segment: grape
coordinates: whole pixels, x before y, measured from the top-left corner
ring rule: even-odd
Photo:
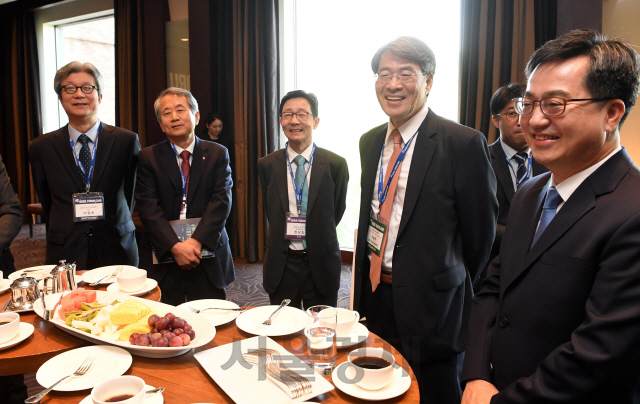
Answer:
[[[155,314],[152,314],[148,319],[148,325],[152,327],[154,327],[156,322],[159,318],[159,316]]]
[[[159,331],[158,331],[161,335],[161,336],[165,337],[164,336],[171,331],[164,329]]]
[[[153,346],[155,346],[155,342],[160,338],[162,337],[160,333],[150,333],[149,336],[150,341]]]
[[[172,321],[172,325],[174,329],[177,328],[184,328],[184,327],[187,323],[185,320],[179,317],[175,317]]]
[[[169,332],[163,336],[168,339],[170,342],[171,338],[172,338],[176,336],[173,332]]]
[[[157,339],[154,345],[156,347],[167,347],[169,346],[169,342],[166,338],[162,337],[161,337]]]
[[[192,341],[195,337],[195,330],[194,332],[191,328],[191,330],[185,332],[190,338]]]
[[[172,313],[166,313],[164,317],[170,320],[173,320],[176,316]]]
[[[164,317],[159,319],[158,319],[155,324],[155,328],[159,329],[157,330],[162,330],[167,329],[169,328],[170,320]]]
[[[129,338],[129,343],[135,345],[137,339],[140,334],[138,333],[132,333]]]
[[[178,336],[184,333],[184,330],[181,328],[174,328],[174,330],[172,332],[177,336]]]
[[[186,324],[184,325],[186,326],[182,327],[185,332],[187,332],[192,329],[192,326],[190,324]]]
[[[183,343],[183,346],[189,345],[189,344],[191,340],[188,334],[183,334],[185,333],[181,334],[178,337],[182,339]]]
[[[183,346],[183,339],[177,336],[175,336],[169,340],[169,346],[172,347],[179,347]]]
[[[160,332],[156,329],[158,328],[153,327],[150,332],[150,334],[153,333],[157,333]]]
[[[143,335],[139,335],[136,340],[136,345],[141,346],[151,346],[151,343],[148,335],[146,334],[141,334]]]

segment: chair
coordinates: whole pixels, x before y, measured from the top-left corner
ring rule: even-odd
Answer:
[[[29,230],[30,238],[33,238],[33,225],[36,224],[36,215],[42,216],[44,213],[42,206],[40,203],[35,203],[33,204],[28,204],[27,207],[27,213],[31,215],[32,219],[29,225]]]

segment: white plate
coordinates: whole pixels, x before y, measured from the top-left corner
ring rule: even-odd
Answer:
[[[302,310],[292,307],[286,306],[275,315],[270,326],[263,326],[262,323],[280,306],[272,305],[253,308],[240,314],[236,319],[236,324],[241,330],[251,334],[265,336],[280,336],[289,335],[298,332],[306,327],[308,315]]]
[[[0,345],[0,350],[7,349],[16,345],[23,341],[32,335],[34,331],[34,327],[32,324],[28,323],[21,322],[19,326],[19,330],[17,335],[10,340],[1,344]]]
[[[104,345],[97,345],[79,348],[61,353],[44,363],[38,370],[36,374],[36,379],[41,386],[50,386],[65,376],[74,373],[88,356],[94,356],[95,360],[85,375],[69,378],[56,386],[54,391],[78,391],[92,388],[105,380],[122,375],[128,370],[132,363],[132,357],[130,353],[123,349],[117,347]]]
[[[134,292],[126,292],[120,288],[117,282],[112,284],[107,287],[107,292],[118,293],[123,293],[132,296],[140,296],[145,294],[149,292],[155,288],[158,284],[156,280],[149,278],[148,277],[142,289]]]
[[[195,313],[165,304],[120,293],[114,293],[103,291],[97,291],[96,300],[100,303],[111,303],[116,300],[123,302],[127,300],[135,300],[145,304],[160,315],[170,312],[185,319],[192,326],[196,336],[187,347],[150,347],[133,345],[126,341],[114,341],[84,332],[66,325],[60,318],[57,311],[52,321],[55,326],[75,336],[93,343],[110,344],[126,349],[134,355],[153,358],[167,358],[182,355],[190,350],[207,344],[212,340],[216,332],[215,327],[204,318]],[[46,307],[53,308],[60,298],[60,294],[45,295]],[[43,316],[42,302],[39,298],[34,305],[34,310],[39,316]]]
[[[384,400],[396,397],[406,392],[409,388],[411,384],[411,378],[407,372],[396,364],[393,379],[390,384],[382,389],[373,391],[360,388],[345,375],[345,371],[350,362],[344,362],[335,368],[332,374],[332,380],[336,388],[347,394],[364,400],[375,401]]]
[[[205,370],[236,404],[250,404],[261,403],[278,404],[302,402],[334,389],[332,385],[322,376],[315,372],[306,364],[270,338],[266,337],[253,337],[199,352],[194,356]],[[272,381],[260,377],[258,367],[243,362],[242,354],[260,347],[278,350],[285,364],[292,370],[305,377],[311,382],[313,392],[296,399],[292,399]]]
[[[202,309],[214,307],[223,308],[239,308],[238,305],[230,301],[218,299],[203,299],[186,302],[176,307],[188,310],[184,307],[190,307],[196,309]],[[237,311],[209,310],[198,314],[206,318],[215,326],[217,326],[225,324],[236,319],[241,312]]]
[[[10,288],[10,286],[13,281],[9,279],[2,279],[0,282],[0,293],[2,293],[6,291]]]
[[[56,265],[42,265],[40,266],[36,266],[23,269],[12,273],[8,275],[8,279],[13,280],[20,278],[23,272],[27,271],[27,276],[32,277],[37,280],[42,280],[44,277],[49,275],[52,269],[56,267]]]
[[[109,266],[101,267],[90,270],[83,273],[83,281],[87,283],[92,283],[108,275],[109,277],[103,280],[99,283],[100,285],[111,284],[116,282],[116,277],[111,277],[110,275],[114,273],[117,269],[121,267],[123,271],[134,269],[138,269],[137,267],[125,265],[113,265]]]
[[[162,394],[163,393],[155,393],[153,394],[145,397],[144,404],[163,404],[164,400]],[[83,399],[79,404],[92,404],[92,402],[91,395],[89,395]],[[150,390],[156,388],[147,384],[145,387],[146,390]]]
[[[367,328],[364,324],[358,322],[354,328],[354,330],[350,337],[342,338],[337,339],[337,348],[342,348],[351,347],[360,343],[366,340],[369,334],[369,330]]]

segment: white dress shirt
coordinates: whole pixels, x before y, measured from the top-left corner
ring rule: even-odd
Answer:
[[[503,149],[507,159],[510,166],[509,170],[513,185],[515,191],[517,191],[517,186],[516,175],[518,167],[518,162],[513,157],[519,152],[512,148],[500,139],[501,145]],[[531,151],[528,146],[523,152],[527,153],[527,157],[525,160],[525,167],[527,170],[527,179],[529,179],[533,176],[531,164],[532,164]]]
[[[291,217],[298,217],[297,202],[290,171],[288,166],[287,168],[287,183],[289,207],[289,212],[291,213]],[[310,179],[311,169],[309,169],[309,163],[313,146],[313,141],[311,145],[300,154],[306,159],[306,163],[304,165],[304,169],[309,171],[306,174],[306,186],[310,187]],[[295,179],[295,175],[297,168],[297,164],[293,161],[299,154],[292,149],[291,147],[287,146],[286,149],[291,165],[291,169]],[[300,240],[291,240],[288,248],[295,250],[304,250],[303,242]]]

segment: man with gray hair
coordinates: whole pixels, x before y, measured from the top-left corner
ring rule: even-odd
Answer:
[[[54,87],[59,100],[69,119],[68,125],[34,140],[28,150],[34,184],[43,208],[47,231],[46,264],[57,264],[60,259],[76,263],[78,271],[109,265],[138,265],[138,251],[134,234],[135,228],[132,218],[137,161],[140,145],[136,133],[101,122],[98,118],[98,108],[101,102],[104,83],[102,76],[93,64],[74,61],[57,70],[54,80]]]
[[[154,104],[155,113],[167,140],[144,149],[140,152],[138,180],[135,193],[139,214],[145,228],[140,245],[140,266],[148,271],[148,276],[157,280],[162,290],[162,301],[172,305],[178,305],[188,300],[207,299],[225,299],[227,285],[235,279],[234,267],[225,225],[231,210],[231,193],[232,183],[228,152],[226,148],[214,142],[202,140],[195,136],[195,128],[200,118],[197,101],[189,91],[171,86],[160,93]],[[192,229],[182,234],[184,228]]]

